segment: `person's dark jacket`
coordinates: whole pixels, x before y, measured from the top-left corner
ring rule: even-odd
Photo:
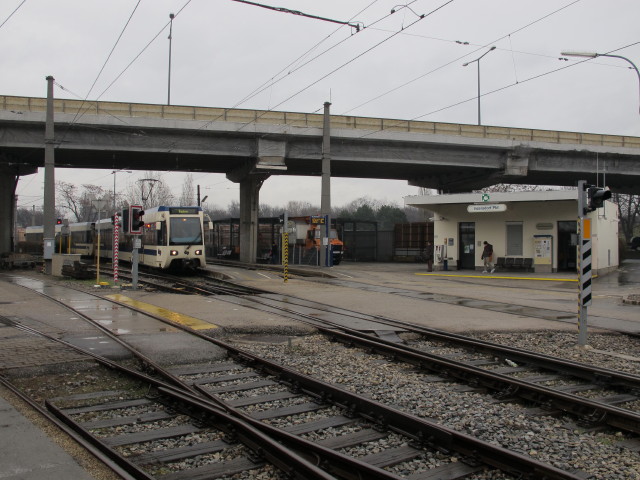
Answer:
[[[491,244],[487,243],[488,244],[485,244],[482,255],[481,254],[481,259],[488,258],[490,258],[493,254],[493,247]]]

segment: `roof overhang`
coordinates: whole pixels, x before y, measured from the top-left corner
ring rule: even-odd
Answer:
[[[434,195],[420,195],[404,197],[405,204],[419,208],[440,205],[444,205],[484,203],[529,202],[538,202],[578,200],[578,190],[551,190],[549,191],[507,192],[472,193],[456,194]]]

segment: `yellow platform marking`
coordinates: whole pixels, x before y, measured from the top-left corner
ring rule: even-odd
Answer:
[[[166,319],[172,322],[186,326],[196,330],[202,330],[218,328],[218,325],[193,317],[169,310],[161,307],[138,301],[120,294],[113,294],[106,297],[118,302],[155,315]]]
[[[546,281],[567,282],[576,282],[579,280],[577,278],[573,279],[557,278],[528,277],[519,277],[501,276],[497,276],[492,274],[480,275],[470,275],[450,274],[428,273],[416,273],[416,275],[435,276],[449,277],[472,278],[484,278],[501,279],[524,280]]]

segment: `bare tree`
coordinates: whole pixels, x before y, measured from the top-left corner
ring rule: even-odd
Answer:
[[[309,201],[289,201],[285,207],[280,210],[282,211],[286,211],[289,216],[303,216],[315,214],[320,212],[320,207],[312,205]]]
[[[428,222],[433,216],[433,212],[429,210],[424,209],[411,206],[404,206],[404,212],[408,222],[412,223],[421,222]]]
[[[635,229],[639,222],[640,214],[640,195],[634,195],[613,193],[612,197],[612,201],[618,204],[620,215],[620,229],[625,238],[627,244],[629,243],[634,236]]]
[[[239,218],[240,216],[240,202],[237,200],[232,200],[229,204],[227,209],[229,218]]]
[[[221,220],[230,218],[230,216],[228,212],[228,210],[220,208],[211,208],[205,205],[204,209],[206,214],[208,214],[211,220]]]
[[[264,204],[261,204],[259,208],[259,217],[264,218],[272,217],[276,217],[283,214],[284,210],[280,207],[276,206],[272,206]]]
[[[180,205],[184,206],[195,205],[196,203],[194,199],[195,192],[192,173],[188,173],[185,177],[182,187],[182,192],[179,201]]]
[[[514,192],[537,191],[548,191],[551,187],[539,185],[513,184],[505,184],[500,183],[473,192],[478,193],[499,193]]]
[[[93,207],[92,200],[98,198],[107,200],[111,200],[111,193],[106,191],[100,186],[85,184],[80,188],[73,184],[60,181],[56,182],[57,204],[61,211],[69,212],[73,217],[69,219],[73,222],[94,221],[97,217],[97,213]]]
[[[42,209],[28,208],[21,207],[17,209],[17,218],[16,222],[19,227],[25,227],[35,225],[41,225],[44,223],[43,219],[44,217]]]

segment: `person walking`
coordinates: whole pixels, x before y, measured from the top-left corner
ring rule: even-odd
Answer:
[[[483,242],[484,246],[483,251],[481,257],[482,260],[484,260],[484,268],[483,273],[487,273],[489,269],[491,274],[495,271],[495,267],[492,261],[493,255],[493,246],[486,241]]]
[[[271,264],[276,264],[280,263],[279,255],[279,251],[277,243],[274,241],[271,248]]]
[[[431,241],[427,241],[426,247],[425,250],[425,257],[427,265],[428,272],[432,272],[433,270],[434,252],[434,246]]]

